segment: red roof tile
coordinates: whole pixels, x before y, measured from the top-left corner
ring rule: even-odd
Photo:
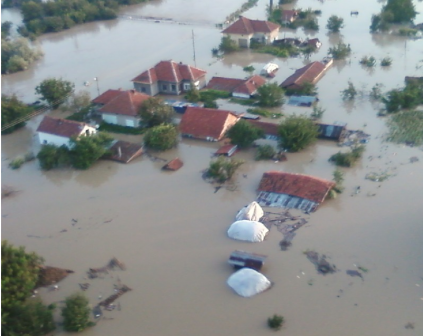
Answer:
[[[143,102],[152,97],[145,94],[138,92],[134,90],[130,90],[126,91],[122,91],[120,95],[117,96],[111,100],[105,105],[98,110],[99,113],[108,113],[125,115],[132,116],[137,116],[139,108]]]
[[[175,82],[179,82],[183,80],[193,81],[197,80],[206,74],[204,70],[180,63],[173,61],[161,61],[152,68],[142,73],[133,79],[131,81],[150,84],[157,82],[158,80],[163,81]]]
[[[213,77],[209,82],[206,88],[209,89],[219,90],[229,92],[242,93],[252,95],[257,91],[257,88],[265,84],[266,80],[260,76],[256,75],[246,79],[240,79],[220,77]]]
[[[37,128],[37,132],[40,132],[69,138],[74,135],[79,136],[83,130],[85,126],[94,127],[85,123],[64,119],[49,117],[51,116],[45,116]]]
[[[106,104],[112,99],[121,94],[122,93],[121,89],[117,90],[108,90],[94,99],[93,98],[92,103],[105,105]]]
[[[108,153],[104,157],[104,158],[120,162],[127,163],[131,162],[135,158],[143,154],[143,150],[142,146],[137,144],[125,141],[118,140],[109,148]]]
[[[335,184],[335,182],[307,175],[289,173],[274,171],[271,171],[264,173],[259,185],[258,191],[273,192],[273,193],[286,194],[306,199],[318,203],[323,202],[328,192]]]
[[[279,125],[275,123],[264,122],[255,120],[248,119],[247,121],[249,122],[256,127],[262,130],[263,130],[266,135],[270,135],[279,136],[278,129],[278,127]]]
[[[300,86],[306,82],[313,83],[313,84],[317,81],[324,71],[326,67],[323,63],[315,61],[295,71],[295,73],[289,77],[283,82],[281,83],[280,87],[287,87],[291,85],[295,85]]]
[[[182,134],[189,135],[195,138],[205,139],[208,137],[218,140],[222,139],[228,129],[236,123],[241,118],[234,113],[230,111],[196,107],[187,107],[186,111],[183,116],[180,123],[180,131]]]
[[[162,167],[162,169],[167,170],[175,171],[179,169],[183,166],[183,162],[178,158],[176,158],[170,161]]]
[[[273,23],[269,21],[253,20],[241,16],[238,20],[228,27],[222,31],[222,33],[231,34],[237,34],[248,35],[256,33],[270,33],[281,27],[277,24]]]

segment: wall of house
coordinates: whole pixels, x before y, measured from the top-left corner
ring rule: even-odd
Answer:
[[[159,92],[157,83],[149,84],[145,84],[141,83],[133,82],[134,88],[137,92],[140,92],[148,95],[153,96],[157,95]]]
[[[253,34],[248,35],[238,34],[226,34],[226,37],[230,37],[232,40],[236,41],[239,47],[243,47],[248,48],[250,47],[250,40],[253,36]]]
[[[233,92],[232,95],[233,97],[242,98],[248,98],[246,99],[250,98],[250,95],[243,93],[237,92]]]
[[[259,39],[261,43],[271,44],[274,40],[278,39],[279,33],[279,32],[280,31],[276,30],[270,33],[255,33],[253,37],[255,39]]]
[[[181,92],[180,86],[179,83],[176,82],[160,81],[158,82],[158,86],[160,93],[169,94],[179,95]]]
[[[58,146],[59,147],[63,145],[64,145],[68,146],[69,142],[69,138],[40,132],[38,132],[38,136],[40,144],[43,145],[49,144]]]
[[[138,127],[140,123],[140,118],[138,117],[114,114],[109,114],[103,113],[102,116],[102,120],[110,124],[112,124],[129,127]]]

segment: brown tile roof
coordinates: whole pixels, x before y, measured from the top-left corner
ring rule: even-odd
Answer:
[[[277,24],[273,23],[269,21],[253,20],[241,16],[238,20],[228,27],[222,31],[222,33],[231,34],[237,34],[248,35],[256,33],[269,33],[281,27]]]
[[[237,150],[237,145],[232,144],[228,144],[219,148],[215,153],[215,155],[229,155],[230,152],[233,151],[232,156]]]
[[[85,126],[94,127],[85,123],[64,119],[49,117],[51,116],[45,116],[37,128],[37,132],[40,132],[60,136],[68,138],[75,135],[80,135],[83,130]]]
[[[179,82],[183,80],[191,81],[195,81],[197,80],[206,74],[206,71],[201,69],[180,63],[171,60],[169,61],[162,61],[157,64],[152,68],[142,73],[133,79],[131,80],[134,82],[138,82],[143,83],[150,84],[154,83],[158,81]]]
[[[230,111],[196,107],[187,107],[186,111],[182,117],[180,124],[180,131],[182,134],[189,135],[195,138],[205,139],[208,137],[219,140],[222,139],[226,131],[241,118],[234,113]]]
[[[257,88],[265,84],[266,82],[265,78],[255,75],[247,79],[240,79],[220,77],[213,77],[209,82],[206,88],[209,89],[219,90],[223,91],[230,92],[242,93],[252,95],[257,92]]]
[[[129,90],[127,91],[123,91],[118,95],[112,99],[105,105],[98,110],[99,113],[108,113],[125,115],[132,116],[137,116],[139,108],[143,102],[152,97],[134,90]]]
[[[278,129],[279,124],[254,120],[248,119],[247,121],[258,128],[263,130],[266,135],[270,135],[279,136]]]
[[[287,87],[293,85],[300,86],[306,82],[312,83],[314,84],[320,77],[324,71],[326,67],[322,62],[315,61],[295,71],[295,73],[289,77],[283,82],[279,85],[282,87]]]
[[[142,146],[137,144],[125,141],[118,140],[110,147],[107,153],[104,158],[119,162],[128,163],[137,157],[142,155],[143,151]]]
[[[117,90],[111,90],[108,90],[94,99],[93,98],[92,103],[105,105],[106,104],[112,99],[121,94],[122,92],[122,90],[121,89]]]
[[[162,169],[167,170],[175,171],[179,169],[183,166],[183,162],[178,158],[176,158],[170,161],[162,167]]]
[[[306,199],[318,203],[323,202],[328,192],[335,184],[335,182],[311,176],[306,175],[274,171],[270,171],[265,173],[264,173],[259,185],[258,190],[261,191],[277,193],[282,194],[286,194]]]

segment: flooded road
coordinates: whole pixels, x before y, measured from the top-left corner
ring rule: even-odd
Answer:
[[[78,283],[86,282],[87,268],[104,266],[114,255],[126,264],[128,270],[112,272],[103,279],[90,280],[91,286],[86,292],[92,306],[113,292],[113,285],[119,279],[134,290],[118,299],[122,310],[107,312],[95,327],[85,331],[82,335],[173,335],[267,335],[266,319],[273,314],[283,315],[287,321],[282,333],[292,336],[358,335],[362,336],[423,334],[422,312],[423,308],[423,233],[421,201],[423,197],[423,153],[421,149],[384,143],[385,120],[376,116],[380,106],[370,101],[366,94],[375,83],[383,83],[387,89],[403,86],[404,76],[422,76],[422,70],[415,67],[423,57],[423,42],[368,32],[371,14],[379,11],[381,2],[356,1],[351,9],[339,1],[299,1],[294,7],[321,9],[320,32],[308,35],[300,29],[295,33],[289,30],[282,31],[280,36],[317,36],[324,45],[311,60],[320,60],[339,37],[328,35],[324,27],[329,16],[335,14],[345,18],[345,27],[341,32],[343,42],[351,44],[353,55],[349,61],[337,61],[318,83],[320,105],[326,109],[323,122],[344,121],[352,129],[362,129],[372,135],[361,162],[355,168],[343,169],[346,191],[336,199],[325,202],[310,218],[309,224],[299,230],[289,250],[282,252],[278,245],[283,236],[273,227],[264,243],[250,244],[227,239],[226,231],[240,208],[254,199],[262,173],[273,169],[308,174],[330,179],[335,168],[327,159],[340,150],[333,142],[321,141],[304,152],[288,155],[288,162],[254,162],[254,149],[236,155],[246,161],[235,178],[236,190],[221,189],[217,192],[200,178],[218,144],[183,140],[177,149],[157,155],[166,160],[179,156],[185,164],[177,173],[161,172],[162,161],[152,161],[144,155],[126,166],[103,160],[87,171],[60,170],[42,172],[34,160],[15,172],[6,166],[16,156],[38,148],[35,130],[41,117],[35,118],[23,129],[2,138],[2,184],[13,186],[19,193],[2,201],[2,238],[44,256],[47,265],[64,267],[76,271],[60,284],[60,290],[55,292],[40,291],[45,302],[57,302],[79,289]],[[258,70],[270,60],[280,66],[275,80],[280,82],[305,63],[302,58],[279,59],[246,51],[233,54],[218,62],[211,58],[211,49],[219,44],[220,32],[211,26],[178,26],[126,20],[85,24],[62,33],[42,37],[38,40],[46,56],[26,72],[2,77],[2,92],[15,92],[27,102],[34,100],[34,88],[43,78],[60,76],[75,83],[78,89],[84,89],[83,82],[98,75],[100,91],[115,88],[129,89],[133,77],[164,58],[193,64],[192,33],[194,28],[197,66],[207,70],[209,80],[213,75],[244,77],[243,67],[251,64]],[[220,22],[243,2],[205,1],[175,1],[167,0],[126,8],[122,12],[212,23]],[[225,283],[232,271],[225,261],[235,248],[268,255],[263,272],[274,284],[271,290],[249,299],[237,296]],[[334,274],[319,275],[303,253],[307,248],[325,254],[340,270]],[[378,59],[388,56],[394,60],[390,69],[375,67],[371,72],[357,63],[363,55],[372,55]],[[364,93],[352,103],[344,103],[339,95],[349,79]],[[364,179],[367,173],[386,169],[396,174],[380,184]],[[261,2],[246,13],[247,17],[264,19],[266,2]],[[358,266],[369,269],[361,278],[348,276],[345,272]],[[310,113],[310,109],[284,105],[283,113]],[[93,98],[98,90],[93,82],[88,88]],[[349,17],[349,11],[360,9],[359,17]],[[408,322],[414,323],[414,331],[404,328]],[[416,2],[417,10],[423,13],[422,2]],[[419,161],[411,165],[409,158],[417,156]],[[140,143],[141,137],[126,137]],[[353,193],[358,185],[362,188],[359,194]]]

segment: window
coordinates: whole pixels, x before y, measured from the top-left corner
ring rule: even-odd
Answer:
[[[171,86],[171,91],[174,92],[176,91],[176,86],[177,85],[173,84]]]
[[[167,91],[167,85],[165,84],[162,85],[162,90],[165,91]]]
[[[145,87],[141,87],[141,92],[145,93],[146,92],[146,88]]]
[[[185,91],[190,90],[191,86],[190,83],[184,83],[184,89]]]
[[[43,144],[46,145],[48,143],[47,140],[43,140]]]

